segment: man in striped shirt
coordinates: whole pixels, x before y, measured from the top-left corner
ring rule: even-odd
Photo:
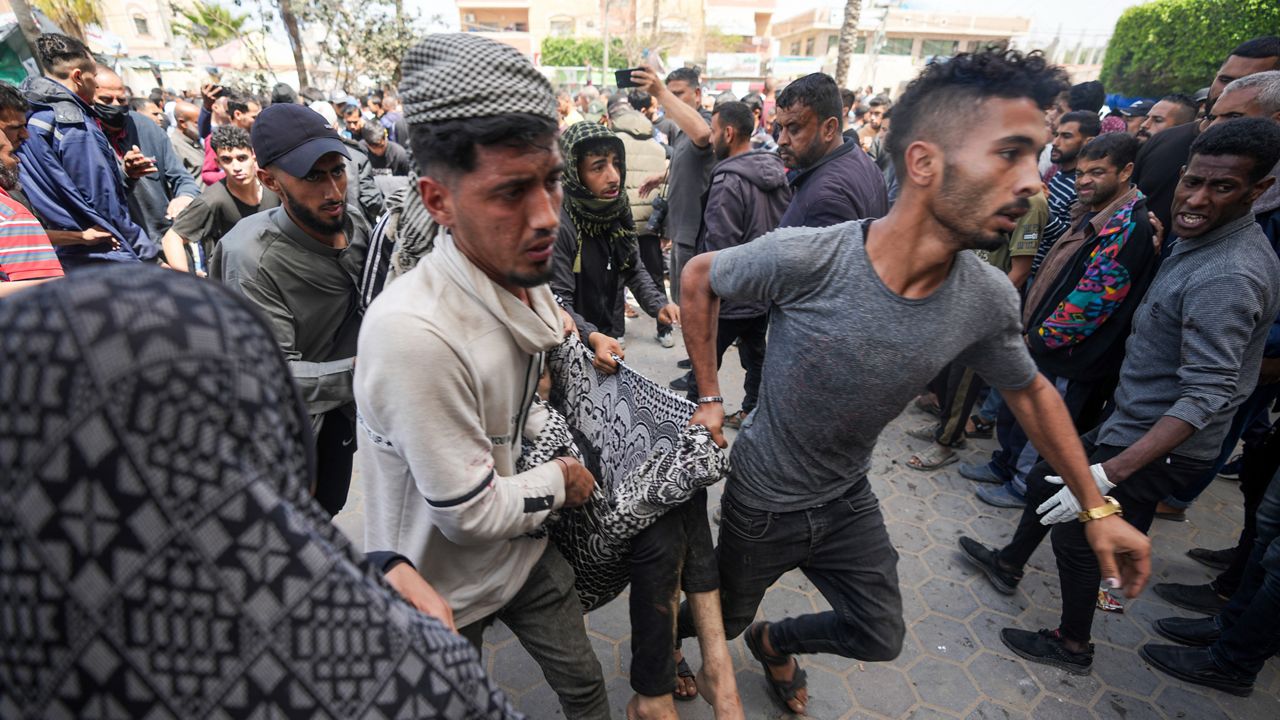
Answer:
[[[19,185],[19,160],[7,129],[12,116],[24,118],[28,105],[19,92],[9,85],[0,82],[0,124],[6,125],[6,132],[0,132],[0,297],[62,275],[63,271],[48,237],[35,217],[20,203],[8,193]],[[26,132],[24,123],[19,137]]]
[[[1069,228],[1070,218],[1070,208],[1077,198],[1075,185],[1078,157],[1085,144],[1100,133],[1100,122],[1096,113],[1089,111],[1071,111],[1059,119],[1052,143],[1051,159],[1058,169],[1047,181],[1050,219],[1044,228],[1039,245],[1031,266],[1031,277],[1034,278],[1045,256],[1055,243]]]

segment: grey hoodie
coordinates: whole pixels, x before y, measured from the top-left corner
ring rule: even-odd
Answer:
[[[703,220],[696,246],[697,253],[721,250],[750,242],[776,228],[792,197],[792,190],[787,181],[785,167],[778,154],[764,150],[754,150],[725,159],[714,166],[704,204]],[[764,303],[723,300],[719,316],[726,319],[742,319],[764,315],[768,308]]]

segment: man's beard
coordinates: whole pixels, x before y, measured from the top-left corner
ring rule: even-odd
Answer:
[[[7,191],[15,189],[19,184],[19,167],[10,167],[0,164],[0,187]]]
[[[949,230],[963,248],[991,251],[1001,248],[1007,241],[1003,234],[989,232],[983,229],[980,223],[973,223],[973,209],[985,206],[983,190],[979,183],[974,182],[963,176],[955,165],[947,164],[944,169],[944,178],[934,210],[934,214],[939,223]],[[1023,198],[1008,206],[1028,209],[1030,204],[1028,199]]]
[[[549,282],[553,275],[553,270],[552,261],[548,260],[546,268],[543,270],[535,273],[525,274],[512,272],[507,275],[508,280],[513,284],[519,287],[526,288],[534,288],[545,284]]]
[[[344,231],[346,218],[345,206],[342,212],[336,219],[330,220],[320,217],[302,204],[297,201],[281,186],[280,195],[287,204],[296,222],[316,232],[328,234]]]
[[[730,149],[728,143],[722,142],[720,138],[715,138],[713,141],[713,151],[715,156],[718,161],[721,161],[729,157]]]
[[[1072,162],[1079,156],[1079,150],[1070,152],[1062,151],[1051,151],[1051,161],[1054,163],[1059,165]],[[1054,152],[1058,154],[1057,158],[1053,158]]]

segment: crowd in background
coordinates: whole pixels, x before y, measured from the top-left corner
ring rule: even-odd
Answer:
[[[1280,37],[1258,37],[1233,48],[1203,89],[1109,109],[1100,82],[1071,83],[1036,55],[978,53],[934,64],[896,98],[816,73],[739,97],[707,90],[697,68],[631,72],[629,87],[556,91],[522,59],[486,64],[497,51],[472,36],[434,36],[406,57],[402,88],[352,94],[276,85],[268,98],[211,83],[186,94],[158,88],[141,97],[75,39],[50,33],[36,43],[45,75],[0,88],[0,289],[15,309],[34,284],[73,287],[105,265],[156,265],[175,272],[140,298],[163,305],[170,287],[182,300],[230,312],[190,283],[220,283],[263,321],[302,403],[294,430],[315,447],[305,470],[291,469],[322,511],[302,514],[321,525],[345,506],[358,445],[371,508],[367,562],[416,607],[480,646],[486,625],[500,617],[527,643],[570,717],[608,717],[603,679],[577,615],[569,566],[533,534],[551,512],[583,504],[596,482],[584,462],[568,457],[517,472],[544,351],[576,332],[602,375],[616,372],[627,351],[627,319],[642,311],[657,319],[656,344],[671,349],[681,327],[689,354],[669,384],[697,407],[694,421],[740,429],[716,557],[702,505],[637,535],[632,578],[682,577],[655,618],[633,605],[635,714],[670,718],[670,700],[709,696],[721,717],[742,716],[724,641],[742,634],[781,705],[799,714],[809,700],[799,654],[822,652],[882,662],[900,653],[903,624],[894,553],[865,477],[876,435],[909,402],[931,419],[908,433],[921,444],[903,463],[921,473],[952,466],[967,438],[996,438],[989,462],[958,466],[985,505],[1011,511],[1009,544],[995,549],[964,536],[959,550],[1001,593],[1014,594],[1032,552],[1051,535],[1061,586],[1062,617],[1056,629],[1002,631],[1011,652],[1079,675],[1091,672],[1094,611],[1123,611],[1120,576],[1086,526],[1116,513],[1142,534],[1157,520],[1179,521],[1216,476],[1240,479],[1244,525],[1235,548],[1195,548],[1191,557],[1222,573],[1205,585],[1156,584],[1155,593],[1205,618],[1157,620],[1156,631],[1180,645],[1146,645],[1142,656],[1165,674],[1242,695],[1280,644],[1280,437],[1272,422],[1280,380]],[[888,231],[956,238],[930,294],[883,270],[879,247]],[[763,593],[785,570],[804,568],[836,611],[753,623]],[[476,667],[441,669],[466,676],[475,717],[512,712]],[[726,413],[715,372],[733,345],[745,372],[744,402]],[[200,438],[229,467],[237,451],[194,430],[145,449],[181,455]],[[999,177],[1021,162],[1036,173],[983,216]],[[680,638],[699,637],[707,674],[695,677],[680,653]],[[915,343],[919,362],[886,365],[886,348]],[[1031,128],[992,102],[1030,100]],[[846,351],[858,364],[831,370],[812,358]],[[966,101],[972,127],[937,116]],[[462,83],[477,86],[477,100],[443,92]],[[1063,407],[1065,427],[1031,411]],[[10,354],[21,330],[5,324]],[[16,374],[0,391],[18,397]],[[236,385],[212,394],[255,393]]]

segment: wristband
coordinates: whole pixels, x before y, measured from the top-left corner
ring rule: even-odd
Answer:
[[[700,405],[705,404],[716,403],[723,404],[724,400],[723,396],[705,396],[703,397],[699,397],[696,402]]]

